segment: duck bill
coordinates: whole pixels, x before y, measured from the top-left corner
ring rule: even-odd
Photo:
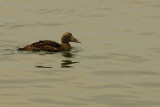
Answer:
[[[71,42],[80,43],[81,43],[81,42],[77,40],[77,39],[73,37],[71,40]]]

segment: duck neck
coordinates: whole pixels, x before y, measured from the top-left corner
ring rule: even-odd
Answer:
[[[68,41],[67,43],[61,42],[61,47],[62,45],[63,50],[67,50],[71,49],[71,46]]]

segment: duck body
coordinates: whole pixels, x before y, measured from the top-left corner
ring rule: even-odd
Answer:
[[[67,32],[65,33],[64,33],[61,39],[61,44],[58,43],[54,41],[50,40],[41,40],[37,42],[33,43],[30,45],[28,45],[23,48],[19,48],[20,51],[43,51],[54,52],[63,51],[71,49],[71,44],[70,46],[69,42],[75,42],[80,43],[77,39],[73,37],[71,33]]]
[[[48,40],[41,40],[41,41],[33,43],[33,44],[25,46],[24,48],[19,48],[19,50],[24,51],[43,51],[54,52],[63,50],[61,45],[58,43],[54,41]]]

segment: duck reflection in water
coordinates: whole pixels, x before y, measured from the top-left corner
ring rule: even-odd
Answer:
[[[61,65],[62,68],[69,68],[73,67],[73,64],[78,63],[80,63],[76,61],[72,61],[71,58],[75,58],[76,56],[76,54],[71,51],[65,51],[67,52],[63,52],[62,55],[63,56],[67,58],[66,60],[62,60]]]

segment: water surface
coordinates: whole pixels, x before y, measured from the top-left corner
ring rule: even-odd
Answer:
[[[158,107],[160,106],[160,71],[160,29],[160,0],[130,0],[78,0],[60,0],[56,1],[52,0],[0,0],[0,54],[0,106],[5,107],[26,107],[30,106],[35,107],[69,107],[73,106],[86,107]],[[70,32],[83,43],[79,44],[71,43],[73,49],[69,51],[56,53],[40,52],[21,52],[17,51],[17,47],[22,47],[38,40],[53,40],[60,42],[61,35],[65,32]]]

